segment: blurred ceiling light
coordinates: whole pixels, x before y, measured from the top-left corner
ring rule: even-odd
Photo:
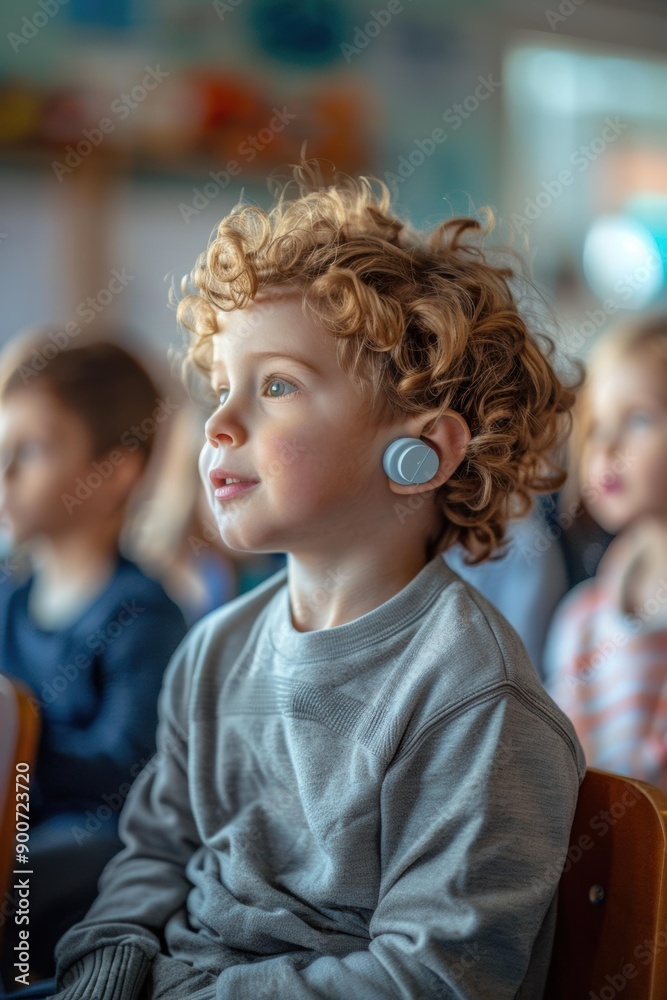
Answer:
[[[543,44],[517,43],[506,55],[504,72],[511,100],[523,106],[536,108],[547,114],[580,118],[611,113],[640,120],[663,119],[665,110],[664,92],[667,85],[667,66],[664,60],[653,55],[637,58],[631,55],[609,54],[578,49],[576,42],[553,41],[545,34]]]
[[[607,215],[599,218],[591,225],[584,242],[583,257],[583,268],[586,279],[593,292],[602,300],[612,300],[619,309],[641,309],[653,299],[663,286],[665,278],[663,263],[656,240],[647,227],[632,217],[624,215]]]

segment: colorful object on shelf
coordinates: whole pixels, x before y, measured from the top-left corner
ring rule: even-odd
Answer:
[[[324,64],[340,58],[340,41],[346,37],[347,19],[344,9],[337,0],[256,0],[248,10],[248,15],[260,47],[269,55],[277,59],[305,64]]]
[[[71,20],[80,24],[92,25],[108,28],[121,28],[130,27],[137,21],[134,15],[136,4],[133,0],[69,0],[69,15]]]
[[[26,141],[32,138],[38,130],[41,116],[41,98],[38,92],[32,90],[18,83],[14,84],[10,82],[0,92],[0,143],[18,143]]]
[[[372,93],[359,82],[322,74],[308,90],[286,85],[279,90],[239,72],[195,69],[178,73],[166,70],[157,63],[127,71],[117,89],[98,83],[31,88],[19,81],[0,82],[0,149],[9,157],[46,158],[60,181],[85,160],[109,160],[159,173],[206,175],[212,172],[229,180],[246,172],[263,176],[298,159],[305,140],[309,156],[330,160],[337,171],[361,173],[374,161],[370,125],[374,118]]]

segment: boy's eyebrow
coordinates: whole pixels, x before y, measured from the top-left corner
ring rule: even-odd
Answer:
[[[278,358],[293,361],[306,367],[316,374],[321,375],[320,370],[315,367],[304,357],[297,355],[292,355],[277,351],[264,351],[262,352],[253,352],[245,356],[251,360],[257,360],[271,358]],[[212,372],[221,367],[222,362],[217,358],[211,365]]]

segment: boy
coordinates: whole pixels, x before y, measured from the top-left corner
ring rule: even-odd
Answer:
[[[464,998],[541,998],[550,956],[558,884],[585,762],[571,724],[545,693],[518,637],[498,611],[447,567],[440,553],[457,540],[481,560],[500,544],[510,509],[521,512],[534,490],[555,489],[564,476],[548,462],[574,399],[524,328],[503,272],[462,236],[475,220],[455,220],[424,239],[392,215],[386,186],[377,200],[365,178],[324,188],[318,168],[306,161],[294,170],[300,195],[290,202],[282,194],[269,216],[253,206],[234,209],[193,274],[199,292],[180,303],[179,316],[195,333],[191,357],[208,374],[218,404],[208,422],[200,466],[224,544],[237,551],[287,552],[287,565],[263,583],[197,623],[172,658],[160,696],[157,755],[136,779],[120,820],[125,849],[105,867],[97,901],[56,946],[58,1000],[166,1000]],[[416,466],[393,467],[386,450],[402,437],[422,446]]]
[[[41,728],[36,764],[30,776],[30,965],[33,976],[51,976],[55,971],[53,948],[66,929],[83,916],[96,896],[98,877],[109,858],[123,846],[117,835],[118,809],[133,778],[154,752],[158,696],[166,663],[186,631],[182,614],[160,585],[120,552],[119,540],[130,500],[151,456],[157,424],[151,416],[160,400],[153,380],[133,356],[116,343],[96,342],[60,349],[46,330],[14,341],[3,354],[0,376],[0,518],[7,527],[15,551],[28,551],[30,571],[23,574],[13,551],[0,573],[0,671],[29,685]],[[17,962],[19,928],[10,915],[5,927],[2,973],[6,986],[26,984],[26,962]]]

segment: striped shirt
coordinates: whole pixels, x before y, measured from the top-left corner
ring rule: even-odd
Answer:
[[[612,600],[601,579],[597,577],[577,584],[560,603],[552,620],[544,651],[543,674],[547,691],[572,721],[585,753],[587,765],[646,781],[667,792],[667,583],[661,581],[654,597],[646,601],[636,614],[624,614]]]

